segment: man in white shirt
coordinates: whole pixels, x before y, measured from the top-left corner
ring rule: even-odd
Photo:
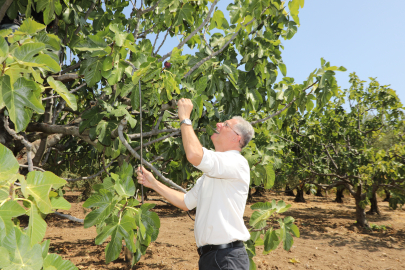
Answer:
[[[164,197],[172,204],[186,211],[197,207],[195,222],[195,237],[200,257],[199,264],[199,270],[228,269],[249,270],[249,259],[243,243],[249,239],[250,235],[244,223],[243,218],[250,182],[250,169],[247,161],[240,153],[243,147],[250,141],[254,134],[253,127],[247,121],[240,117],[235,117],[222,123],[217,123],[217,132],[211,136],[216,152],[203,148],[195,134],[189,119],[193,108],[191,100],[182,98],[178,103],[178,115],[181,122],[182,141],[189,162],[204,173],[197,181],[195,185],[188,193],[184,194],[168,187],[155,179],[152,173],[142,168],[143,174],[138,171],[138,183],[153,189]]]

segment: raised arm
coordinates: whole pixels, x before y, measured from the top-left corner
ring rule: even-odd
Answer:
[[[203,157],[203,151],[202,146],[197,137],[191,125],[181,124],[181,129],[183,145],[185,150],[187,159],[192,165],[196,166],[200,164]],[[185,99],[183,98],[178,101],[178,112],[179,120],[182,121],[185,119],[189,119],[193,108],[193,105],[190,99]]]

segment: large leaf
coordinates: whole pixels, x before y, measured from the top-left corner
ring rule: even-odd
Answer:
[[[62,82],[53,80],[53,77],[48,77],[47,81],[52,88],[65,100],[69,107],[70,107],[75,111],[77,110],[77,106],[76,97],[71,93],[70,93],[66,87]]]
[[[18,162],[11,151],[11,150],[6,147],[2,144],[0,144],[0,184],[3,184],[3,181],[13,180],[13,179],[18,172],[19,168],[19,166]]]
[[[28,19],[24,20],[22,24],[19,28],[15,33],[16,34],[21,34],[32,35],[46,28],[46,26],[42,24],[37,22],[31,18],[26,18]]]
[[[50,270],[54,269],[61,270],[76,270],[78,269],[71,261],[67,260],[63,260],[61,256],[56,254],[48,254],[44,260],[43,263],[43,269],[46,270]]]
[[[6,41],[3,37],[0,37],[0,57],[6,57],[8,55],[9,51],[9,47]]]
[[[38,113],[44,113],[44,108],[40,99],[39,100],[40,89],[38,85],[33,81],[23,78],[19,78],[14,84],[12,88],[10,82],[10,77],[7,75],[0,77],[0,106],[3,101],[8,110],[11,120],[15,125],[16,132],[19,132],[25,128],[31,119],[31,111],[26,108],[34,110]]]
[[[119,178],[120,178],[115,185],[115,189],[120,196],[130,197],[135,195],[135,186],[134,182],[132,178],[133,174],[133,166],[125,162],[124,163],[120,168],[119,174]]]
[[[53,197],[51,200],[52,209],[56,209],[69,210],[71,208],[71,204],[65,199],[62,197],[56,197],[58,198]]]
[[[45,235],[46,231],[47,224],[46,223],[43,219],[38,211],[37,207],[34,205],[32,205],[28,212],[29,217],[30,216],[29,220],[28,231],[27,233],[31,240],[31,246],[34,246],[33,245],[41,242]]]
[[[177,24],[182,24],[184,19],[186,22],[191,26],[195,25],[194,24],[193,12],[195,11],[193,7],[190,3],[188,3],[184,5],[183,6],[179,12],[179,16],[178,19]]]
[[[12,230],[14,226],[12,219],[14,217],[20,216],[26,213],[25,209],[21,206],[15,201],[6,201],[0,208],[0,243],[2,239],[2,238],[9,234]]]
[[[43,262],[41,245],[37,244],[31,246],[29,237],[23,233],[15,226],[12,231],[3,239],[2,244],[0,260],[0,267],[5,270],[17,269],[24,270],[41,270]]]
[[[267,176],[266,181],[264,187],[267,189],[269,189],[273,187],[275,179],[275,173],[273,168],[273,164],[270,163],[264,166],[264,167],[266,171]]]
[[[88,199],[86,201],[82,206],[88,208],[95,207],[99,207],[94,210],[87,215],[84,220],[84,228],[88,228],[94,225],[98,224],[106,219],[112,212],[115,206],[116,202],[113,198],[112,194],[109,190],[100,189],[98,194],[93,195]]]
[[[67,183],[65,180],[48,171],[44,172],[33,171],[28,173],[26,181],[22,181],[21,185],[21,189],[23,193],[26,198],[30,195],[34,197],[37,205],[39,209],[42,213],[52,213],[52,206],[51,202],[49,198],[49,194],[52,188],[57,189]]]
[[[52,21],[55,19],[55,13],[60,16],[62,9],[62,5],[61,5],[59,0],[38,0],[37,5],[37,12],[43,11],[43,15],[44,23],[47,25]]]

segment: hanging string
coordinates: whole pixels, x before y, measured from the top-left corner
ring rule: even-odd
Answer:
[[[143,131],[142,124],[142,98],[141,85],[141,81],[139,78],[139,94],[140,110],[139,108],[140,114],[140,158],[141,156],[140,160],[141,174],[143,174],[143,170],[142,172],[143,166],[143,161],[142,163],[143,157],[143,136],[142,129]],[[144,204],[144,197],[143,184],[141,184],[141,203]]]

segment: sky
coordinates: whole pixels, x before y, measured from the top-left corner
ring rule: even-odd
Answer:
[[[405,0],[393,0],[389,1],[373,0],[341,0],[337,1],[327,0],[306,0],[304,8],[299,10],[300,26],[294,37],[290,40],[282,40],[283,47],[282,58],[287,67],[287,76],[295,78],[295,82],[302,83],[313,70],[320,67],[320,61],[322,57],[334,66],[343,66],[347,68],[347,72],[338,72],[336,76],[338,84],[343,89],[349,88],[349,74],[355,71],[361,80],[369,81],[369,77],[376,77],[381,85],[388,85],[395,90],[402,103],[405,103],[405,86],[401,80],[405,80],[405,18],[404,14],[405,8]],[[168,40],[159,52],[160,55],[164,55],[179,43],[178,39],[174,38]],[[219,0],[218,7],[230,21],[226,7],[233,1],[227,0]],[[155,34],[147,35],[154,42]],[[159,37],[157,44],[161,43],[162,37]],[[191,53],[186,48],[183,53]],[[128,7],[129,13],[132,6]],[[277,79],[281,81],[281,76]]]

